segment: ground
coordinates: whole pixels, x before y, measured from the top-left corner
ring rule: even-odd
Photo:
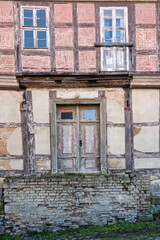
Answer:
[[[56,232],[53,232],[45,231],[41,233],[28,232],[27,235],[23,236],[14,236],[0,235],[0,239],[3,240],[58,240],[92,240],[105,240],[103,239],[110,240],[160,240],[160,225],[159,221],[157,222],[153,222],[155,223],[150,222],[142,223],[144,222],[131,223],[125,222],[117,224],[99,226],[101,225],[91,226],[87,226],[81,227],[74,229],[61,230]]]

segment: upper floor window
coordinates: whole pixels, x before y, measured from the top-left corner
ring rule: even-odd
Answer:
[[[128,41],[128,27],[127,12],[127,8],[116,7],[108,8],[110,7],[105,7],[100,9],[101,13],[101,42],[106,43],[108,43],[108,46],[102,48],[101,53],[101,65],[102,71],[116,71],[127,70],[129,65],[128,60],[128,49],[124,46],[123,48],[123,43],[127,43]]]
[[[49,30],[48,32],[49,26],[48,11],[49,11],[47,7],[23,7],[22,10],[22,21],[23,41],[23,48],[46,49],[49,47]]]

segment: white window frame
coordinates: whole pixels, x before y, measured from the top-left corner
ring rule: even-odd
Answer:
[[[35,49],[39,50],[48,51],[50,46],[49,29],[49,7],[43,6],[21,6],[21,12],[20,16],[21,20],[21,30],[22,48],[23,50],[27,49],[31,50],[35,50]],[[28,48],[24,47],[24,30],[33,31],[34,41],[34,47],[32,48]],[[40,27],[36,26],[36,11],[39,10],[45,10],[46,12],[46,27]],[[46,33],[46,48],[38,48],[37,45],[37,32],[40,31],[45,31]],[[33,10],[33,26],[24,26],[24,11],[25,9],[29,10]]]
[[[104,10],[112,10],[112,27],[109,28],[112,28],[112,39],[115,40],[111,43],[116,43],[116,18],[115,14],[116,10],[124,10],[124,27],[123,27],[125,30],[125,39],[124,43],[128,43],[128,8],[126,7],[100,7],[100,41],[101,43],[105,43],[104,33],[105,29],[104,24]],[[103,64],[103,57],[104,47],[101,47],[101,71],[119,71],[117,70],[116,69],[116,59],[115,50],[114,52],[114,57],[113,55],[114,61],[114,65],[112,69],[106,68],[105,67]],[[126,62],[127,64],[126,69],[128,72],[129,68],[129,50],[127,47],[126,52]],[[117,28],[122,28],[120,27],[119,27]],[[113,48],[115,49],[115,47]]]

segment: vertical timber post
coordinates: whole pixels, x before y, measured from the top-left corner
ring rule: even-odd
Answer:
[[[126,172],[132,172],[133,168],[133,164],[132,147],[132,115],[131,98],[131,91],[130,89],[126,89],[125,92],[125,146],[126,164]]]
[[[23,95],[23,101],[21,105],[20,112],[21,110],[21,121],[22,137],[23,154],[23,158],[24,174],[25,174],[29,175],[31,172],[29,156],[29,140],[28,117],[28,111],[26,97],[26,90],[24,90]]]
[[[27,108],[27,115],[28,131],[28,144],[29,150],[28,148],[29,154],[30,170],[30,172],[31,174],[35,172],[36,168],[35,153],[35,141],[34,124],[33,115],[32,98],[32,91],[26,91]]]

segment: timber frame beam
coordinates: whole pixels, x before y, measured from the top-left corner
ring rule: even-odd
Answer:
[[[131,85],[130,84],[132,77],[132,75],[127,72],[116,72],[118,73],[97,74],[93,74],[89,73],[85,74],[45,74],[47,75],[41,74],[17,74],[17,79],[21,88],[32,87],[118,87],[127,88]]]

